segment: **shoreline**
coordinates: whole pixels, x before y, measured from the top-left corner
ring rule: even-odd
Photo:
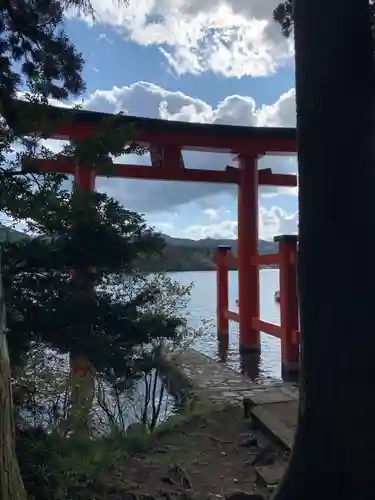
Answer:
[[[166,269],[152,270],[144,270],[146,271],[141,270],[137,273],[143,275],[162,273],[178,273],[201,272],[215,272],[217,268],[199,268],[201,269],[193,268],[178,269],[176,268],[164,268]],[[261,270],[272,269],[278,269],[280,268],[276,265],[272,266],[259,266],[260,271]],[[235,268],[229,268],[228,271],[237,271],[237,269]]]

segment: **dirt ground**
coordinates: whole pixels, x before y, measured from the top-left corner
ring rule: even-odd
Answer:
[[[154,439],[148,452],[128,458],[123,470],[118,472],[119,479],[129,492],[123,497],[129,500],[135,495],[142,500],[163,499],[181,499],[202,500],[225,497],[229,500],[250,500],[250,496],[241,498],[233,493],[241,491],[250,494],[261,494],[266,499],[272,491],[257,481],[256,466],[284,463],[286,458],[283,452],[264,437],[253,425],[251,421],[245,419],[243,408],[232,407],[222,409],[213,409],[204,414],[196,416],[172,430],[168,429]]]

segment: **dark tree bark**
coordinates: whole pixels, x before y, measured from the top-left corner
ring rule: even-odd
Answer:
[[[313,500],[344,499],[352,500],[374,498],[375,408],[374,372],[375,360],[375,206],[374,109],[375,87],[373,49],[370,24],[369,0],[295,0],[294,11],[295,26],[299,188],[299,285],[302,346],[299,419],[294,448],[287,472],[273,500]]]
[[[1,264],[0,267],[0,500],[26,500],[26,494],[20,472],[15,450],[14,421],[13,402],[12,398],[10,369],[8,351],[6,336],[5,309],[3,291],[1,276]]]

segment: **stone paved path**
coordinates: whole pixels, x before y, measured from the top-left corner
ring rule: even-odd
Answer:
[[[191,348],[180,351],[176,351],[169,356],[169,360],[173,362],[184,374],[190,381],[193,393],[200,400],[210,400],[218,402],[237,404],[242,404],[243,398],[248,398],[252,404],[251,416],[262,428],[288,449],[292,447],[297,418],[298,400],[298,389],[295,384],[287,383],[275,383],[267,385],[259,385],[253,382],[245,376]]]

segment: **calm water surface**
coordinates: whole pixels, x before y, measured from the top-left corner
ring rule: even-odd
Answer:
[[[191,326],[198,327],[202,320],[212,320],[212,327],[206,330],[203,336],[198,339],[195,346],[200,351],[217,360],[223,360],[222,351],[218,345],[216,327],[216,271],[200,271],[198,272],[191,272],[171,273],[170,277],[184,285],[193,282],[194,284],[189,311]],[[265,269],[260,272],[260,303],[261,319],[276,324],[280,324],[279,306],[274,299],[274,293],[279,287],[279,270]],[[280,340],[261,332],[261,356],[259,366],[259,381],[265,381],[281,378]],[[235,370],[240,371],[243,366],[239,353],[238,324],[234,322],[230,322],[229,344],[225,362]],[[238,297],[238,276],[237,271],[229,272],[229,305],[231,310],[237,311],[236,301]]]

